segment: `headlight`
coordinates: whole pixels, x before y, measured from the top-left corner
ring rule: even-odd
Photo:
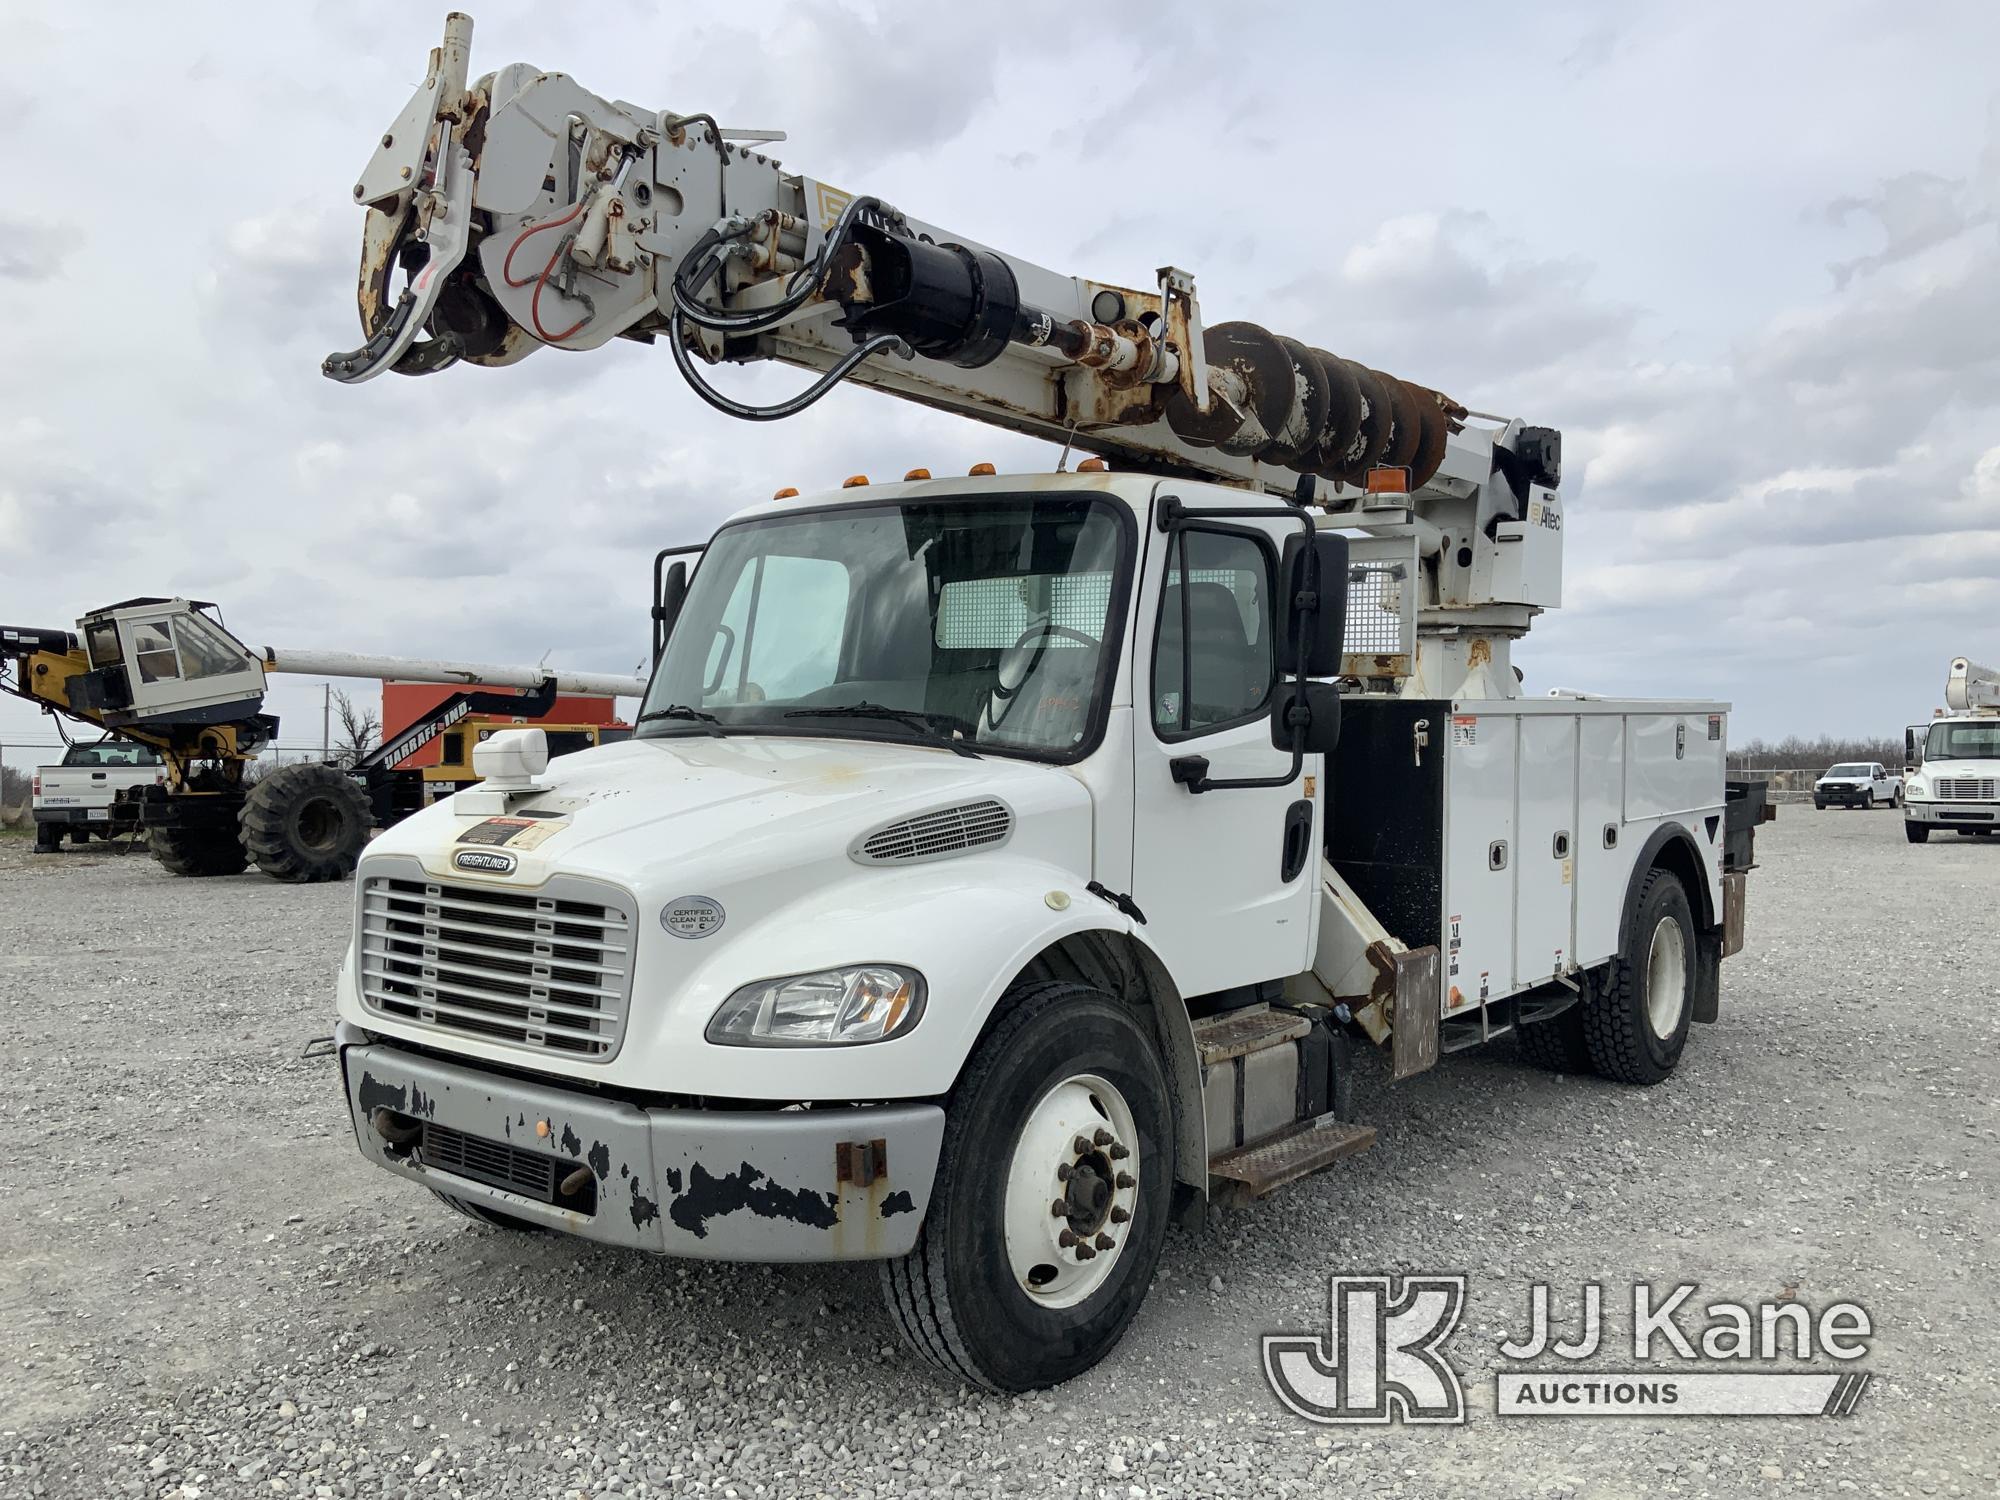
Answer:
[[[1929,797],[1925,782],[1919,777],[1912,777],[1906,782],[1904,790],[1906,797],[1911,796],[1922,798]]]
[[[754,1046],[850,1045],[884,1040],[910,1030],[921,1016],[927,991],[921,974],[884,963],[833,969],[760,981],[737,990],[720,1006],[704,1032],[708,1041],[723,1045]]]

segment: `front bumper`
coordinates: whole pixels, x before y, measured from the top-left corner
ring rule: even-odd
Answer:
[[[1906,799],[1903,807],[1907,821],[1934,826],[1975,828],[2000,826],[2000,804]]]
[[[1869,790],[1865,787],[1815,787],[1813,793],[1815,802],[1830,805],[1859,806],[1866,800]],[[1890,798],[1886,795],[1874,799],[1879,803],[1887,802]]]
[[[815,1261],[896,1257],[911,1250],[931,1196],[945,1119],[941,1106],[907,1103],[831,1108],[735,1111],[654,1107],[445,1062],[371,1039],[360,1029],[342,1022],[335,1034],[350,1115],[361,1152],[380,1167],[442,1192],[582,1238],[678,1256],[743,1261]],[[560,1181],[588,1169],[587,1192],[547,1201],[464,1174],[469,1160],[485,1178]],[[372,1123],[382,1109],[393,1133],[411,1138],[393,1144]]]

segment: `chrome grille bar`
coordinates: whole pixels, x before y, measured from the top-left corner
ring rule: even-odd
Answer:
[[[435,881],[412,860],[390,856],[366,862],[360,873],[357,944],[360,992],[365,1008],[386,1018],[580,1060],[607,1061],[620,1046],[628,1010],[635,948],[635,902],[617,887],[560,875],[536,891]]]

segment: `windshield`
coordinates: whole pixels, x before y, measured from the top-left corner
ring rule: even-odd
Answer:
[[[1872,766],[1861,764],[1843,764],[1834,766],[1825,774],[1829,777],[1845,777],[1864,778],[1874,775]]]
[[[1938,723],[1931,726],[1925,745],[1924,762],[1952,759],[2000,759],[2000,718],[1989,722]]]
[[[1118,512],[1104,502],[1079,496],[840,507],[725,527],[706,550],[640,715],[640,737],[741,731],[890,738],[1069,760],[1088,752],[1101,724],[1104,687],[1116,643],[1106,639],[1125,591],[1126,547]]]

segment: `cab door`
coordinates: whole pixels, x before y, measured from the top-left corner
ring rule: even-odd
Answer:
[[[1278,686],[1279,578],[1284,539],[1298,531],[1297,521],[1275,510],[1269,519],[1191,520],[1165,533],[1151,526],[1133,636],[1134,768],[1133,898],[1145,917],[1144,937],[1165,959],[1184,994],[1199,994],[1300,972],[1308,965],[1320,835],[1317,808],[1307,788],[1316,781],[1321,758],[1307,755],[1301,775],[1288,777],[1293,755],[1274,746],[1271,721]],[[1199,758],[1209,779],[1281,778],[1279,785],[1190,791]]]

